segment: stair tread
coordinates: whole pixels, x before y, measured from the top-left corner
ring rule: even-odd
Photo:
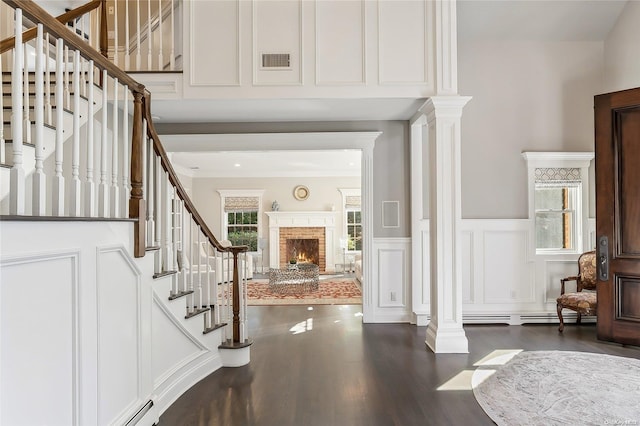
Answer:
[[[205,331],[204,329],[203,334],[207,334],[221,328],[225,327],[228,324],[226,323],[219,323],[221,324],[217,324],[211,327],[205,328]]]
[[[162,248],[159,246],[148,246],[144,249],[147,251],[154,251],[159,250]]]
[[[192,312],[185,315],[185,319],[193,318],[194,317],[210,310],[211,309],[207,307],[205,308],[198,308]]]
[[[254,340],[248,339],[247,339],[243,342],[232,342],[234,341],[228,339],[217,347],[220,349],[241,349],[252,345],[253,341]]]
[[[176,294],[172,295],[170,295],[168,299],[170,300],[174,300],[185,296],[191,294],[195,293],[194,292],[193,290],[188,290],[186,291],[182,291]]]
[[[167,271],[164,271],[157,273],[154,274],[153,277],[155,279],[159,278],[176,274],[179,271],[175,270],[171,270]]]

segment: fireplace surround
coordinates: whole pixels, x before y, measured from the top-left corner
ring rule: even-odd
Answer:
[[[291,255],[291,248],[287,248],[287,239],[310,240],[318,240],[318,265],[321,272],[335,272],[335,261],[334,257],[336,213],[331,211],[325,212],[312,211],[304,212],[278,212],[266,212],[269,219],[269,267],[274,268],[283,268],[288,262]],[[308,242],[298,244],[314,244]]]

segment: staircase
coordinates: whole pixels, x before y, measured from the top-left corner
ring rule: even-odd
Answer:
[[[0,422],[7,424],[153,424],[172,402],[200,379],[221,367],[234,367],[248,364],[251,342],[247,330],[246,290],[249,264],[246,246],[231,246],[218,241],[193,205],[172,168],[151,118],[151,93],[94,49],[99,43],[84,36],[97,31],[74,31],[64,24],[83,21],[84,14],[104,16],[105,2],[95,1],[65,14],[61,22],[30,1],[1,1],[0,12],[15,15],[15,39],[0,41],[0,67],[2,74],[0,153],[0,220],[1,246],[0,271],[0,315],[1,319],[0,374],[3,383]],[[32,409],[33,400],[42,404],[39,410]]]

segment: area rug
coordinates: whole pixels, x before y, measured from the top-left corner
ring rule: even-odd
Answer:
[[[268,280],[260,279],[255,279],[248,282],[248,305],[271,305],[322,304],[339,304],[350,305],[362,303],[362,295],[359,287],[355,284],[353,279],[345,278],[334,278],[330,279],[321,279],[318,290],[312,292],[297,294],[275,294],[269,290]]]
[[[640,424],[640,360],[600,354],[565,351],[536,351],[519,353],[504,365],[495,366],[483,365],[474,372],[472,382],[474,395],[482,408],[497,425],[619,425]]]

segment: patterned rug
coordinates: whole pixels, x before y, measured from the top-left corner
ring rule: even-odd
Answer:
[[[261,305],[294,305],[299,304],[322,305],[336,304],[351,305],[362,303],[362,294],[360,289],[351,278],[332,278],[328,279],[321,279],[318,290],[313,292],[298,294],[276,294],[269,291],[269,287],[268,280],[260,279],[255,279],[248,282],[248,305],[258,306]]]
[[[566,351],[536,351],[519,353],[504,365],[493,365],[486,363],[474,371],[472,382],[474,395],[482,408],[497,425],[619,425],[640,424],[640,360],[601,354]]]

